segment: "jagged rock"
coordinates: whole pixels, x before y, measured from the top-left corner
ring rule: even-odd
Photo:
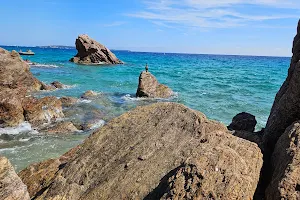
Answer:
[[[69,160],[75,156],[77,151],[79,150],[80,146],[77,147],[72,149],[58,159],[50,159],[40,163],[33,164],[24,169],[20,172],[18,174],[22,180],[28,187],[28,191],[31,198],[32,198],[39,192],[44,188],[47,188],[51,182],[52,182],[55,177],[56,173],[62,168],[64,167]]]
[[[47,90],[52,91],[56,89],[57,88],[52,85],[48,85],[44,83],[42,83],[41,91],[42,90]]]
[[[78,101],[78,99],[77,98],[69,97],[61,97],[60,100],[62,102],[62,106],[67,107],[69,107],[77,103]]]
[[[139,79],[139,83],[136,95],[138,97],[158,98],[168,98],[172,96],[173,95],[173,91],[171,89],[164,85],[159,83],[155,77],[155,76],[150,73],[151,72],[145,72],[145,71],[141,73]]]
[[[4,157],[0,157],[0,199],[3,200],[30,200],[26,185],[23,183],[14,170],[11,164],[8,159]]]
[[[286,129],[285,133],[279,138],[275,147],[272,157],[272,166],[273,172],[272,179],[266,191],[265,195],[267,200],[280,199],[286,199],[293,200],[300,199],[300,167],[299,163],[300,159],[300,122],[299,120]]]
[[[55,81],[51,83],[51,85],[58,89],[61,89],[65,87],[64,84],[61,83],[57,81]]]
[[[253,115],[249,113],[244,112],[237,114],[232,120],[232,122],[228,127],[229,130],[239,130],[251,132],[254,132],[257,122],[254,115]]]
[[[41,99],[31,98],[29,98],[23,101],[24,116],[26,120],[36,127],[45,123],[49,123],[55,121],[59,118],[63,118],[64,116],[63,112],[62,111],[62,104],[60,100],[55,97],[45,97]]]
[[[123,62],[118,59],[110,50],[103,45],[92,39],[87,35],[83,34],[84,35],[79,35],[75,42],[77,51],[78,51],[77,55],[69,60],[72,62],[80,64],[87,64],[85,65],[94,64],[123,64]]]
[[[24,99],[25,98],[26,90],[25,88],[21,89],[16,89],[2,88],[0,92],[0,127],[12,126],[16,126],[23,122],[24,120],[22,103],[22,99]]]
[[[277,94],[267,123],[263,140],[266,148],[268,148],[271,153],[276,143],[279,138],[284,132],[287,127],[300,118],[300,106],[299,108],[300,100],[300,61],[299,63],[300,55],[300,21],[299,21],[297,30],[297,34],[294,39],[292,52],[293,54],[291,61],[290,67],[288,71],[288,75],[285,81]]]
[[[81,97],[81,98],[86,99],[90,99],[96,97],[98,94],[95,92],[91,90],[89,90],[85,92]]]
[[[175,198],[182,193],[190,193],[185,196],[191,196],[195,199],[226,197],[228,199],[252,199],[259,177],[262,161],[262,154],[256,144],[250,142],[231,135],[225,126],[217,122],[208,120],[203,114],[176,103],[159,103],[138,108],[110,121],[109,123],[93,134],[81,145],[75,156],[59,169],[46,185],[39,188],[39,192],[35,194],[35,199],[134,199],[156,199],[163,198],[165,193],[170,194]],[[183,167],[189,172],[188,165],[195,166],[188,177],[191,181],[196,180],[193,184],[188,180],[180,178],[178,188],[185,188],[177,191],[177,186],[167,180],[177,179],[176,173],[182,176],[179,170]],[[39,176],[32,173],[31,179],[40,184]],[[25,181],[27,176],[22,176]]]
[[[0,89],[5,88],[15,89],[18,88],[25,88],[29,91],[37,91],[41,89],[42,85],[42,83],[37,79],[33,76],[29,69],[29,65],[25,62],[22,59],[16,51],[12,51],[11,53],[1,48],[0,49]]]
[[[45,128],[41,130],[41,132],[45,132],[46,134],[50,134],[61,135],[59,134],[65,135],[69,135],[80,131],[74,126],[75,125],[71,122],[60,122],[56,123],[51,126]]]

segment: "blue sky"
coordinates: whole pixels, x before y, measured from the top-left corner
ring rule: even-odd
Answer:
[[[290,56],[292,40],[296,32],[296,27],[300,14],[300,0],[294,0],[111,0],[107,1],[101,0],[88,0],[84,1],[74,0],[16,0],[12,1],[2,1],[0,8],[0,45],[26,45],[30,46],[41,45],[73,45],[78,34],[86,33],[111,49],[126,49],[138,51],[196,53],[257,55]]]

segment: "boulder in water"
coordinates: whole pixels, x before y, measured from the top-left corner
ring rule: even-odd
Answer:
[[[61,97],[60,100],[62,102],[62,106],[67,107],[69,107],[77,103],[78,101],[78,99],[77,98],[69,97]]]
[[[41,130],[41,132],[43,132],[50,135],[69,135],[80,131],[74,126],[75,125],[71,122],[65,122],[61,121],[63,122],[58,122]]]
[[[8,159],[4,157],[0,157],[0,199],[5,200],[30,200],[26,185],[23,183],[14,170],[11,164]]]
[[[137,199],[156,199],[174,197],[197,199],[213,198],[218,199],[252,199],[259,177],[262,161],[262,154],[256,144],[250,142],[231,135],[225,126],[217,122],[209,120],[201,113],[190,109],[182,105],[174,103],[159,103],[138,108],[112,120],[106,125],[86,139],[76,152],[76,156],[71,158],[52,173],[51,178],[47,180],[45,185],[40,184],[45,176],[37,172],[30,175],[30,179],[37,184],[39,192],[34,195],[35,199]],[[21,178],[26,181],[28,174]],[[31,185],[30,181],[25,184]]]
[[[61,89],[65,87],[65,85],[57,81],[55,81],[51,83],[51,85],[58,89]]]
[[[144,72],[141,73],[139,79],[139,83],[136,95],[138,97],[157,98],[168,98],[172,96],[174,94],[172,90],[166,86],[162,84],[161,84],[157,81],[156,77],[149,72],[144,71]]]
[[[253,115],[249,113],[244,112],[237,114],[232,120],[232,122],[228,127],[229,130],[239,130],[251,132],[254,132],[257,122],[254,115]]]
[[[123,64],[123,62],[118,59],[110,50],[103,45],[92,39],[88,36],[88,35],[84,34],[83,35],[79,35],[75,42],[76,46],[76,48],[78,52],[76,56],[70,59],[70,61],[75,63],[88,65],[91,64]]]

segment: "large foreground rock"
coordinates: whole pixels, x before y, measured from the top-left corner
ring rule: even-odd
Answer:
[[[173,91],[171,89],[164,85],[159,83],[155,77],[154,75],[153,75],[149,72],[144,71],[144,72],[141,73],[139,79],[139,83],[136,95],[138,97],[158,98],[168,98],[172,96],[173,95]]]
[[[92,39],[87,35],[83,34],[84,35],[79,35],[75,42],[77,51],[78,51],[77,55],[69,60],[72,62],[80,64],[87,64],[85,65],[94,64],[122,64],[123,62],[118,59],[110,50],[103,45]]]
[[[3,200],[29,200],[30,198],[27,189],[26,185],[24,184],[15,172],[12,166],[8,160],[4,157],[0,157],[0,199]]]
[[[191,110],[183,105],[172,103],[158,103],[143,107],[140,107],[113,120],[98,131],[92,134],[76,151],[75,155],[55,172],[51,179],[41,187],[37,185],[39,192],[35,195],[36,199],[62,199],[66,200],[87,199],[175,199],[179,198],[206,199],[252,199],[257,185],[262,164],[262,155],[257,145],[253,143],[231,135],[225,126],[217,122],[208,120],[202,113]],[[40,173],[33,173],[30,179],[39,182]],[[22,176],[24,181],[27,176]]]
[[[29,65],[25,62],[24,62],[16,51],[9,52],[1,48],[0,49],[0,89],[3,88],[8,88],[12,89],[21,88],[19,87],[25,88],[29,91],[37,91],[42,89],[42,82],[41,82],[33,76],[29,69]]]
[[[287,77],[276,96],[265,130],[264,141],[265,146],[271,153],[276,143],[279,138],[284,132],[287,127],[300,118],[300,106],[299,108],[300,100],[300,61],[300,21],[299,21],[297,30],[297,34],[294,39],[292,52],[293,54],[290,66]]]
[[[271,182],[266,191],[266,200],[285,199],[293,200],[300,199],[300,163],[299,165],[300,157],[300,120],[289,127],[287,129],[283,135],[281,136],[276,145],[272,157],[272,163],[273,173]]]

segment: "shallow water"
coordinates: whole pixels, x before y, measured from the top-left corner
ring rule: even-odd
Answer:
[[[177,96],[168,100],[185,104],[187,106],[202,112],[210,118],[229,124],[233,116],[242,111],[249,112],[256,116],[258,122],[257,129],[264,127],[272,105],[275,95],[286,76],[290,58],[280,57],[229,56],[217,55],[166,54],[160,53],[144,53],[121,51],[113,51],[126,64],[113,66],[89,66],[77,65],[67,61],[76,54],[76,49],[29,48],[37,54],[32,57],[23,56],[40,65],[30,67],[32,73],[41,80],[47,83],[57,80],[69,86],[68,88],[51,92],[42,92],[34,95],[41,96],[52,95],[60,97],[67,96],[79,97],[84,91],[93,90],[101,94],[97,99],[80,103],[76,109],[82,117],[90,117],[87,112],[97,109],[101,111],[102,118],[105,122],[139,105],[144,105],[163,100],[139,100],[134,98],[138,83],[138,76],[148,62],[150,72],[156,76],[160,82],[169,86],[176,92]],[[65,152],[72,147],[80,143],[90,132],[64,137],[42,136],[33,131],[29,131],[10,138],[0,139],[0,153],[8,157],[15,166],[19,170],[31,163],[58,156]],[[26,50],[26,48],[4,47],[7,49]]]

